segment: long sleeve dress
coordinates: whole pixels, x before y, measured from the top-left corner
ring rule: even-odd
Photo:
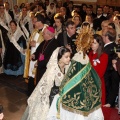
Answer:
[[[22,75],[24,71],[24,67],[25,57],[24,53],[22,53],[25,48],[26,50],[27,45],[26,47],[26,40],[23,35],[23,34],[20,29],[17,29],[15,33],[14,32],[13,37],[10,37],[9,34],[11,33],[8,33],[9,39],[9,41],[8,41],[4,56],[3,64],[4,66],[4,73],[6,73],[8,75],[16,75],[14,76]]]
[[[64,76],[65,75],[61,72],[59,67],[57,63],[57,56],[59,48],[57,48],[53,53],[47,65],[47,67],[46,71],[40,80],[30,97],[29,97],[27,102],[28,104],[28,105],[24,114],[25,115],[23,115],[21,120],[46,120],[50,105],[50,100],[49,98],[51,90],[54,85],[54,82],[59,86]]]
[[[101,80],[101,85],[102,95],[101,102],[102,100],[102,105],[106,104],[105,103],[105,98],[106,100],[105,95],[105,84],[104,75],[107,67],[108,61],[108,55],[105,53],[102,54],[99,59],[95,59],[97,58],[97,53],[94,54],[92,50],[89,54],[89,58],[92,66],[95,70],[99,76]]]

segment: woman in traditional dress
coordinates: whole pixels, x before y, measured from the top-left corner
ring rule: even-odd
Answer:
[[[57,13],[54,17],[55,25],[54,23],[55,31],[55,39],[57,39],[57,38],[59,34],[59,33],[63,32],[64,28],[64,24],[63,26],[64,22],[64,17],[59,13]]]
[[[3,64],[4,64],[4,73],[6,73],[8,75],[16,75],[14,76],[22,75],[24,71],[24,61],[25,55],[26,43],[26,39],[24,37],[23,33],[17,24],[13,19],[10,23],[10,29],[8,33],[9,40],[7,44],[7,47],[5,52]]]
[[[101,84],[100,79],[97,74],[95,70],[92,67],[89,61],[89,59],[86,53],[90,46],[93,41],[93,37],[90,32],[86,30],[86,31],[81,32],[76,41],[77,46],[77,50],[78,52],[76,53],[71,61],[71,64],[64,78],[61,83],[59,95],[55,95],[53,102],[50,109],[49,113],[47,117],[48,118],[47,120],[92,120],[104,120],[104,119],[101,108]],[[57,105],[57,109],[56,107]]]
[[[94,40],[91,46],[92,50],[89,54],[90,61],[93,68],[95,69],[101,80],[101,85],[102,95],[101,102],[102,100],[102,105],[106,104],[105,103],[105,84],[104,75],[107,67],[108,61],[108,56],[107,54],[103,52],[104,46],[103,40],[101,36],[97,34],[94,34]]]
[[[19,10],[18,5],[14,5],[13,9],[14,17],[15,21],[18,21],[20,15],[20,11]]]
[[[50,3],[47,7],[46,12],[47,16],[51,19],[52,17],[56,12],[56,8],[55,3]]]
[[[64,76],[65,72],[66,71],[65,66],[69,64],[70,60],[70,50],[64,47],[60,47],[62,48],[57,48],[53,53],[47,65],[47,69],[43,76],[37,85],[35,89],[31,95],[28,99],[28,105],[24,114],[22,118],[22,120],[46,120],[47,115],[49,110],[50,102],[52,99],[54,95],[58,93],[58,85],[59,87]],[[53,89],[52,91],[50,90]]]
[[[20,14],[17,22],[18,22],[21,29],[26,37],[26,39],[27,37],[28,39],[31,34],[33,30],[33,25],[32,20],[29,15],[27,11],[27,8],[25,7],[23,7],[21,13]]]
[[[3,4],[0,4],[0,32],[1,46],[2,44],[1,49],[2,49],[1,54],[1,62],[3,63],[4,53],[7,46],[7,42],[9,41],[7,34],[9,29],[9,24],[12,19],[8,13],[5,9]],[[3,64],[2,65],[0,68],[0,73],[3,73]]]

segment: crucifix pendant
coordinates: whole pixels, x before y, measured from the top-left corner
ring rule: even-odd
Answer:
[[[44,56],[41,52],[39,56],[39,61],[40,61],[44,60]]]

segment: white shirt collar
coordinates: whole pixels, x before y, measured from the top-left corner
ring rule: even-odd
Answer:
[[[67,31],[68,38],[69,37],[71,37],[68,33]]]
[[[107,43],[103,46],[105,47],[110,44],[114,42],[110,42],[108,43]]]
[[[102,15],[97,15],[97,18],[99,18],[103,15],[101,14]]]
[[[107,14],[103,14],[104,17],[107,17]]]

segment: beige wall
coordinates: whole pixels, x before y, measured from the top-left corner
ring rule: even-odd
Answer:
[[[94,4],[102,5],[109,4],[107,5],[116,6],[120,6],[120,0],[71,0],[76,4],[86,3],[96,5]],[[16,0],[18,2],[15,2],[19,5],[24,2],[30,2],[28,3],[33,2],[35,1],[33,0]],[[9,0],[0,0],[0,2],[3,1],[11,1]],[[65,1],[67,0],[63,0],[61,1]],[[41,0],[43,1],[45,0]],[[50,0],[50,1],[51,1],[52,0]],[[112,1],[112,2],[111,3],[111,1]],[[14,0],[14,1],[15,1],[15,0]]]
[[[71,0],[73,1],[84,2],[97,2],[97,0]]]
[[[20,5],[22,3],[28,2],[28,0],[17,0],[17,5]]]

